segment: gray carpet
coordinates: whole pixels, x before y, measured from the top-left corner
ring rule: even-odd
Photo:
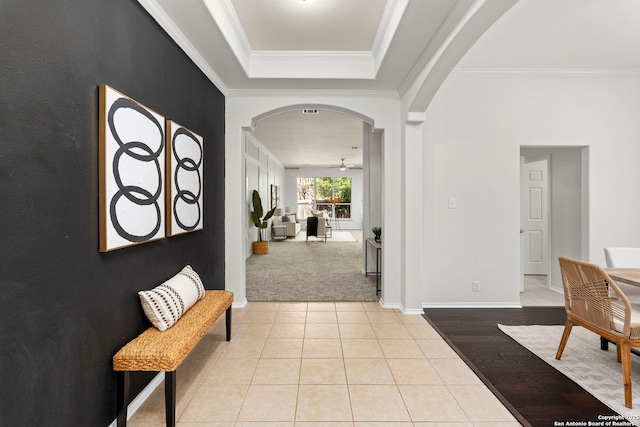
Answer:
[[[326,243],[310,238],[309,243],[294,243],[283,241],[271,241],[268,255],[251,255],[246,262],[246,288],[248,301],[378,301],[375,286],[375,276],[366,277],[362,272],[363,249],[361,231],[352,231],[357,242],[336,242],[329,239]]]

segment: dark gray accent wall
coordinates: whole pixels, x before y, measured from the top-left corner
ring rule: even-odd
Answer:
[[[115,377],[111,368],[112,355],[149,325],[141,309],[136,291],[156,286],[190,263],[200,274],[208,289],[224,289],[224,97],[135,0],[68,0],[46,1],[3,0],[0,4],[0,311],[0,426],[106,426],[115,419]],[[204,230],[105,253],[98,252],[98,87],[105,83],[204,137]],[[145,386],[154,374],[133,375],[133,396]]]

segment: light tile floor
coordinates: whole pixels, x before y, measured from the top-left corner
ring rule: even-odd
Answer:
[[[521,425],[422,317],[382,308],[377,302],[333,303],[250,303],[242,309],[233,308],[232,339],[226,343],[224,317],[218,321],[177,370],[177,426],[182,427],[411,427],[469,427],[513,427]],[[128,425],[135,427],[164,426],[164,388],[161,384],[132,417]]]
[[[525,275],[524,284],[524,292],[520,293],[520,298],[522,306],[564,306],[564,297],[562,293],[552,290],[547,287],[547,275]]]

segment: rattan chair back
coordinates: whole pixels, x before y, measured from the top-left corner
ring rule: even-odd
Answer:
[[[560,257],[559,260],[564,292],[565,306],[567,313],[593,326],[627,338],[631,338],[631,308],[629,300],[615,283],[600,266],[566,257]],[[616,331],[616,325],[624,325],[621,332]]]
[[[640,347],[640,323],[631,323],[632,312],[631,305],[628,299],[616,284],[602,268],[597,265],[565,257],[559,257],[567,317],[563,334],[556,355],[556,359],[560,360],[574,324],[582,326],[601,336],[603,338],[616,344],[618,359],[621,363],[625,405],[632,409],[631,360],[630,347]]]

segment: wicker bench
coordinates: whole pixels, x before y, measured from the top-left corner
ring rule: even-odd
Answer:
[[[165,372],[165,394],[166,426],[175,426],[176,380],[176,370],[181,363],[222,314],[226,311],[226,338],[228,342],[231,337],[231,305],[233,301],[233,293],[229,291],[213,290],[207,290],[205,296],[194,305],[170,328],[163,333],[154,327],[150,327],[119,350],[113,358],[113,369],[116,373],[117,379],[117,426],[126,426],[127,416],[127,406],[129,402],[130,371],[144,371]]]

